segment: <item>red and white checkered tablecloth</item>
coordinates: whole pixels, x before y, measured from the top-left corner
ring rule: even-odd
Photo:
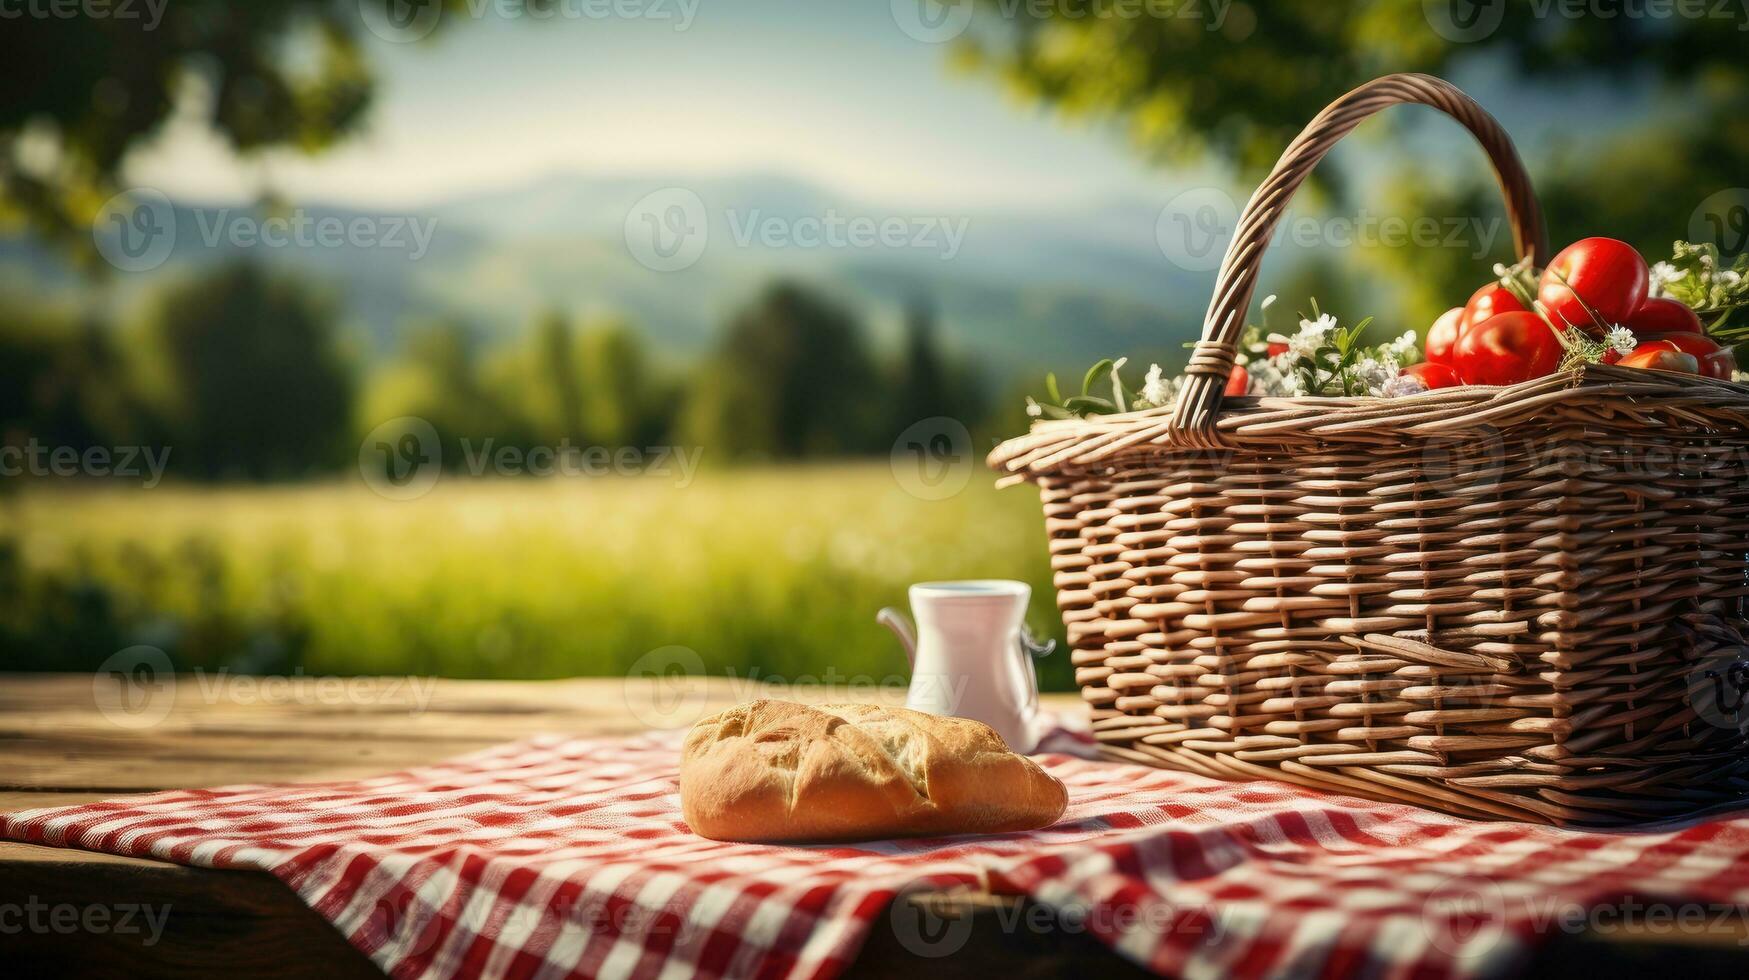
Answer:
[[[1224,783],[1192,775],[1049,754],[1039,758],[1069,786],[1070,810],[1056,826],[1029,834],[799,847],[724,844],[691,835],[681,819],[677,796],[678,732],[620,740],[540,737],[425,768],[357,781],[174,791],[0,817],[2,838],[207,866],[269,870],[394,977],[648,977],[831,976],[849,964],[872,929],[896,929],[898,941],[926,955],[950,952],[971,926],[885,911],[907,889],[967,886],[1028,895],[1062,913],[1053,921],[997,913],[1002,929],[1082,929],[1157,973],[1186,976],[1478,976],[1510,971],[1542,939],[1592,926],[1636,921],[1691,931],[1749,919],[1749,818],[1718,820],[1664,833],[1581,833],[1503,823],[1471,822],[1403,806],[1319,794],[1278,783]]]

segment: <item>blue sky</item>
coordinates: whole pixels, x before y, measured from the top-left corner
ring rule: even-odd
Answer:
[[[411,208],[459,195],[511,187],[554,173],[660,176],[772,173],[801,178],[858,198],[891,206],[1066,208],[1105,199],[1165,199],[1178,190],[1220,180],[1212,174],[1176,174],[1144,165],[1112,128],[1070,121],[1016,100],[992,77],[951,71],[947,45],[919,41],[902,29],[894,9],[919,0],[560,0],[572,12],[627,4],[639,17],[568,16],[541,21],[499,13],[517,0],[469,0],[479,16],[457,15],[422,43],[394,43],[360,30],[379,80],[378,99],[364,132],[317,158],[285,153],[241,162],[193,120],[172,125],[153,147],[129,162],[128,183],[153,187],[185,200],[247,200],[269,187],[296,199],[376,209]],[[1631,109],[1585,84],[1510,88],[1485,60],[1454,78],[1500,115],[1535,167],[1539,151],[1565,140],[1595,138],[1647,106],[1642,96]],[[1418,160],[1436,161],[1464,138],[1454,129],[1433,128],[1413,150]],[[1376,144],[1353,158],[1378,158]],[[1479,161],[1460,154],[1462,167]]]
[[[690,27],[678,31],[684,0],[630,0],[649,12],[648,18],[531,20],[498,16],[484,0],[482,17],[457,17],[424,42],[398,45],[364,33],[379,79],[378,100],[367,130],[347,145],[314,159],[282,154],[244,165],[195,125],[177,125],[131,167],[130,178],[180,197],[248,198],[266,181],[295,197],[374,207],[411,206],[460,193],[515,184],[557,171],[610,174],[782,172],[886,203],[1009,203],[1085,199],[1146,188],[1159,191],[1161,182],[1110,131],[1065,121],[1013,100],[992,77],[957,74],[948,67],[947,46],[917,41],[900,29],[887,0],[697,0]]]

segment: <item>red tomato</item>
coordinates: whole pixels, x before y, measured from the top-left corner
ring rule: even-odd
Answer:
[[[1224,392],[1226,397],[1241,396],[1246,395],[1249,387],[1249,375],[1247,369],[1241,365],[1235,365],[1230,374]]]
[[[1620,366],[1625,367],[1694,374],[1701,373],[1701,363],[1694,355],[1678,351],[1666,346],[1669,341],[1659,341],[1643,345],[1621,359]]]
[[[1654,298],[1648,300],[1629,318],[1623,324],[1631,329],[1636,336],[1642,337],[1681,333],[1699,335],[1705,332],[1697,314],[1684,303],[1670,298]]]
[[[1289,344],[1278,342],[1272,342],[1267,345],[1266,355],[1271,358],[1278,357],[1287,352],[1289,348]]]
[[[1699,373],[1706,377],[1730,381],[1736,369],[1736,361],[1732,349],[1722,346],[1708,337],[1690,333],[1672,333],[1644,341],[1636,348],[1635,354],[1649,346],[1660,345],[1666,349],[1694,356],[1700,364]]]
[[[1452,365],[1465,384],[1508,385],[1553,373],[1559,366],[1564,351],[1552,329],[1536,314],[1522,311],[1501,314],[1465,329],[1454,348]]]
[[[1550,320],[1558,326],[1573,325],[1589,330],[1596,322],[1586,306],[1607,326],[1625,323],[1648,299],[1649,271],[1643,258],[1631,246],[1617,240],[1605,238],[1588,238],[1571,245],[1558,254],[1545,271],[1539,285],[1538,298],[1547,310]]]
[[[1509,312],[1527,312],[1526,308],[1512,292],[1497,281],[1483,286],[1474,293],[1464,308],[1464,313],[1458,324],[1457,333],[1460,337],[1468,327],[1483,323],[1497,315]]]
[[[1426,361],[1433,364],[1450,365],[1451,351],[1460,333],[1460,324],[1466,311],[1462,306],[1449,310],[1438,318],[1428,330],[1424,339]]]
[[[1459,386],[1463,383],[1454,369],[1446,364],[1424,362],[1408,366],[1401,371],[1401,375],[1419,378],[1430,390]]]

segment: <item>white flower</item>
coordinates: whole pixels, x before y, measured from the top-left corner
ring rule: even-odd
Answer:
[[[1357,359],[1352,368],[1352,377],[1363,386],[1369,394],[1379,394],[1389,382],[1398,376],[1400,369],[1395,359],[1388,356],[1380,358],[1368,356]]]
[[[1276,294],[1270,294],[1261,302],[1261,309],[1266,311],[1276,302],[1277,298]]]
[[[1401,374],[1386,382],[1383,386],[1380,393],[1385,397],[1391,398],[1404,397],[1419,394],[1429,390],[1426,384],[1418,376]]]
[[[1416,350],[1418,337],[1414,331],[1407,331],[1400,336],[1386,345],[1386,351],[1400,363],[1406,359]]]
[[[1682,278],[1682,274],[1669,262],[1659,261],[1650,268],[1649,283],[1649,292],[1653,297],[1661,296],[1669,284]]]
[[[1616,325],[1605,333],[1604,342],[1607,347],[1624,356],[1632,352],[1637,346],[1637,339],[1629,329],[1621,325]]]
[[[1143,399],[1159,408],[1175,402],[1175,392],[1173,382],[1166,378],[1160,365],[1154,363],[1147,372],[1141,394]]]
[[[1741,274],[1737,271],[1733,270],[1724,270],[1717,273],[1715,279],[1718,284],[1729,287],[1733,287],[1739,284],[1742,278]]]
[[[1294,358],[1309,357],[1320,347],[1326,343],[1329,334],[1336,329],[1338,322],[1335,316],[1330,314],[1323,314],[1316,321],[1301,319],[1300,331],[1288,340],[1289,349],[1287,353]]]
[[[1029,417],[1036,418],[1041,417],[1043,413],[1042,408],[1033,398],[1027,397],[1026,413]]]

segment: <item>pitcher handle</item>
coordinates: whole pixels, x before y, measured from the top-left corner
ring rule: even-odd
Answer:
[[[876,619],[878,624],[885,626],[893,632],[899,640],[906,654],[908,663],[915,670],[917,641],[915,627],[911,620],[901,611],[893,607],[885,607],[878,611]]]
[[[1035,658],[1049,656],[1056,648],[1056,640],[1048,639],[1041,642],[1029,625],[1023,622],[1021,626],[1017,652],[1022,665],[1022,673],[1025,692],[1025,711],[1029,718],[1037,713],[1039,693],[1036,672],[1033,662]]]

